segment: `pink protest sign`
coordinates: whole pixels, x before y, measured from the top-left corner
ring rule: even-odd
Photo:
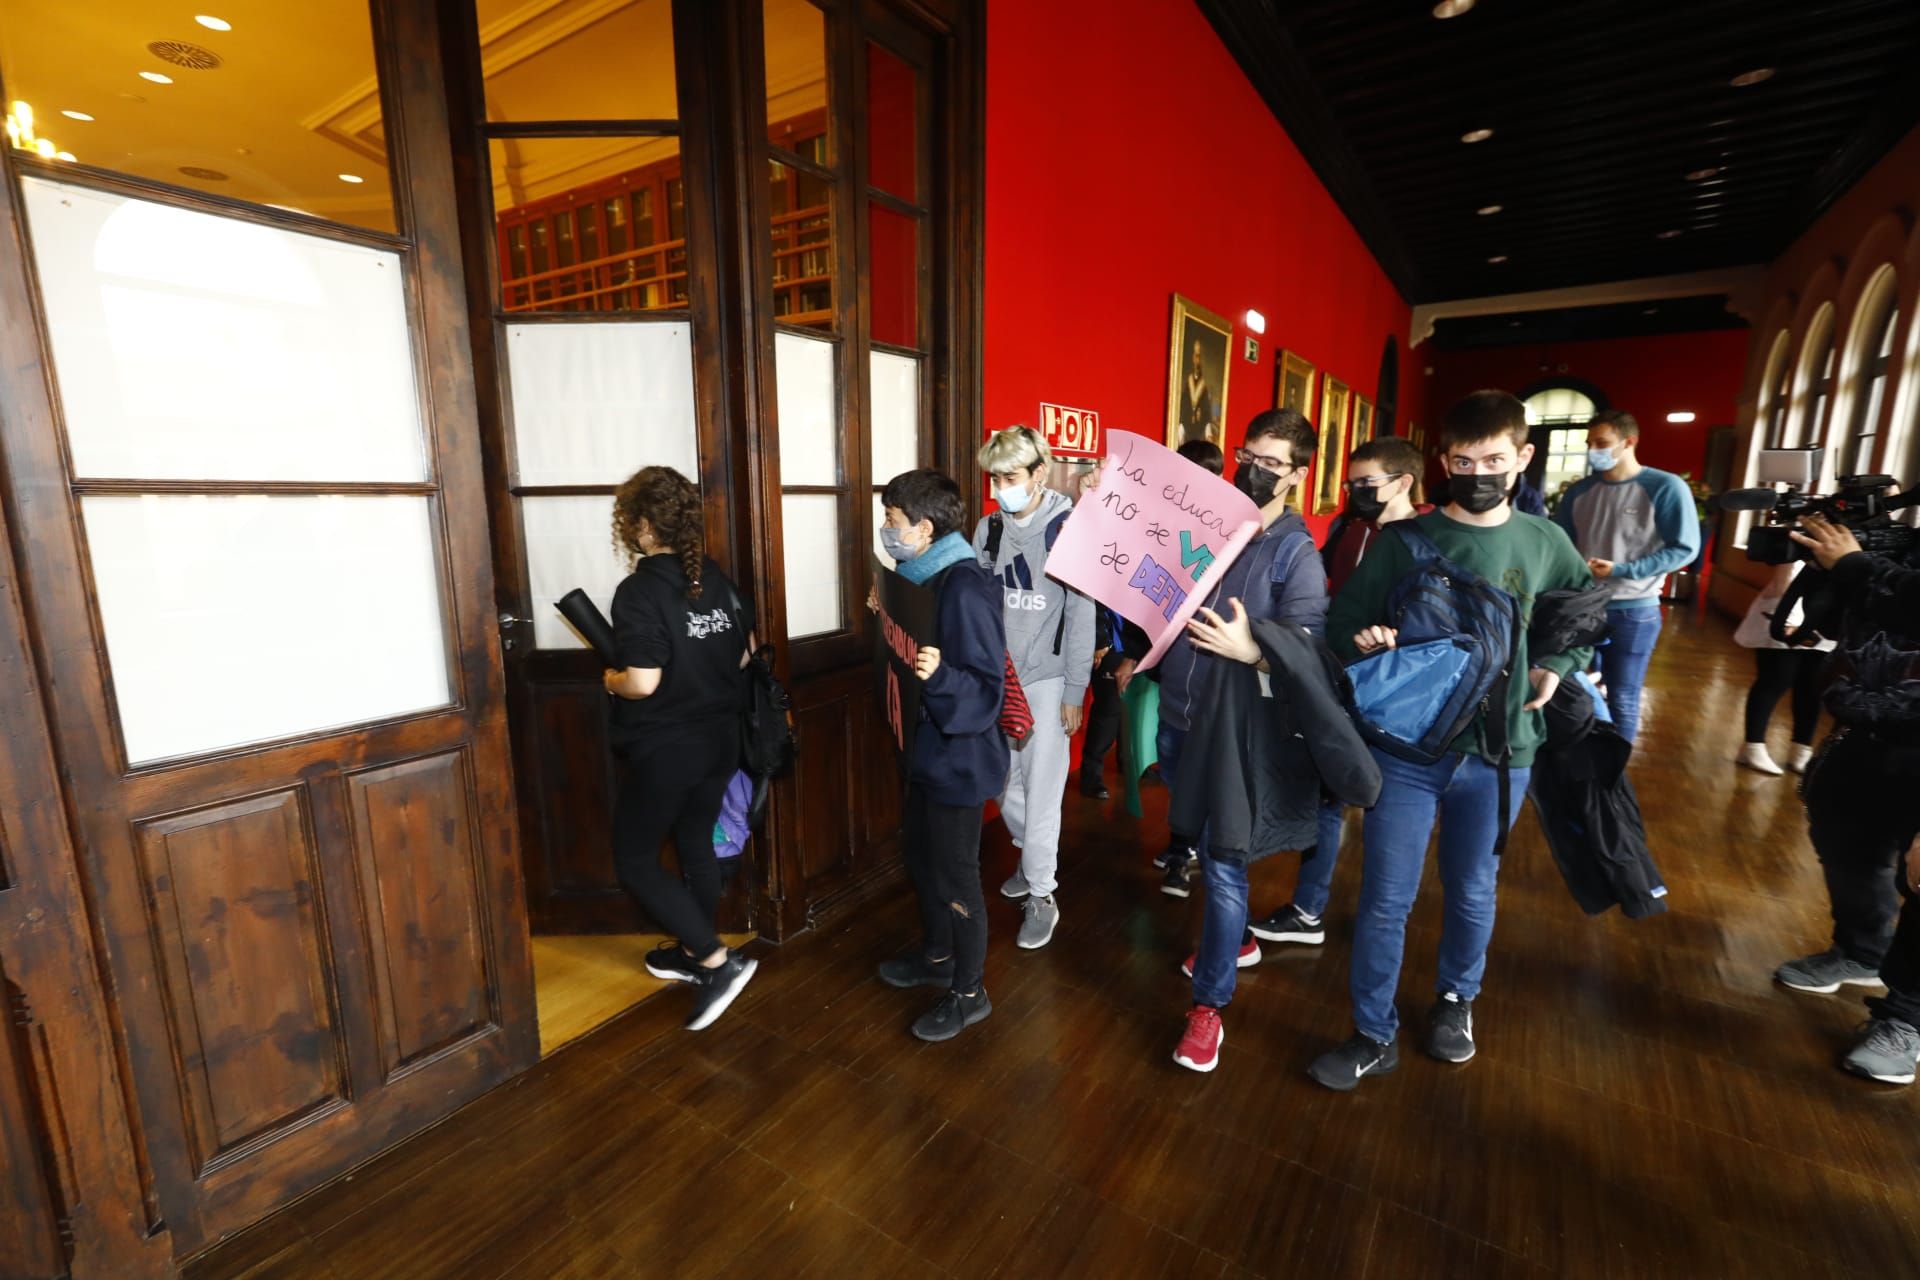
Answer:
[[[1048,557],[1046,574],[1107,605],[1143,628],[1154,643],[1139,669],[1153,667],[1177,639],[1206,596],[1202,577],[1223,573],[1261,526],[1260,509],[1235,487],[1154,440],[1117,429],[1108,433],[1109,448],[1098,486],[1080,499]]]

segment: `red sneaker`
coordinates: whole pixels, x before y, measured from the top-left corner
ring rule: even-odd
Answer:
[[[1224,1037],[1219,1011],[1211,1007],[1196,1004],[1188,1013],[1185,1031],[1173,1055],[1175,1062],[1197,1072],[1211,1072],[1218,1065],[1220,1048]]]
[[[1263,954],[1256,940],[1249,939],[1239,951],[1236,961],[1236,966],[1243,969],[1257,965],[1263,959]],[[1197,953],[1188,955],[1181,968],[1182,973],[1190,979],[1193,975]]]

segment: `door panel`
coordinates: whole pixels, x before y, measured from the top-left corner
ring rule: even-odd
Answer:
[[[199,1175],[250,1143],[271,1140],[275,1133],[345,1099],[345,1048],[335,1023],[332,969],[318,912],[316,852],[299,790],[287,790],[206,810],[138,823],[158,963],[165,981],[169,1029],[184,1096],[192,1165]]]
[[[493,1021],[486,959],[487,949],[473,837],[473,800],[466,752],[460,750],[385,766],[347,776],[360,887],[371,944],[369,962],[375,979],[385,1079],[457,1041],[491,1028]]]
[[[18,1015],[18,991],[0,971],[0,1260],[6,1276],[27,1280],[54,1280],[67,1274],[67,1258],[60,1231],[57,1190],[47,1135],[38,1118],[47,1112],[39,1096],[28,1030]]]

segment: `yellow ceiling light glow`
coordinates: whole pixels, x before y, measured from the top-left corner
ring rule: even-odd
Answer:
[[[96,118],[92,115],[84,112],[67,109],[60,112],[64,117],[81,122],[94,122]]]
[[[143,71],[138,73],[141,78],[155,84],[168,85],[173,83],[172,78],[162,73],[149,71]]]
[[[72,154],[61,150],[52,140],[38,135],[34,128],[36,116],[32,106],[23,100],[15,100],[8,105],[5,117],[5,129],[9,145],[15,149],[35,154],[43,158],[73,160]]]
[[[364,183],[365,179],[358,175],[342,173],[337,175],[340,181],[350,184],[357,185]]]
[[[218,17],[209,15],[196,15],[195,22],[208,29],[219,32],[226,32],[232,29],[232,23]]]

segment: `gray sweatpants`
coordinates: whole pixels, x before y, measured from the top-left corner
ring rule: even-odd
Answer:
[[[1058,849],[1064,791],[1070,768],[1070,741],[1059,720],[1065,678],[1054,678],[1023,686],[1034,720],[1033,730],[1025,744],[1013,751],[1006,788],[998,804],[1012,838],[1021,851],[1020,870],[1034,895],[1052,895],[1057,885]]]

